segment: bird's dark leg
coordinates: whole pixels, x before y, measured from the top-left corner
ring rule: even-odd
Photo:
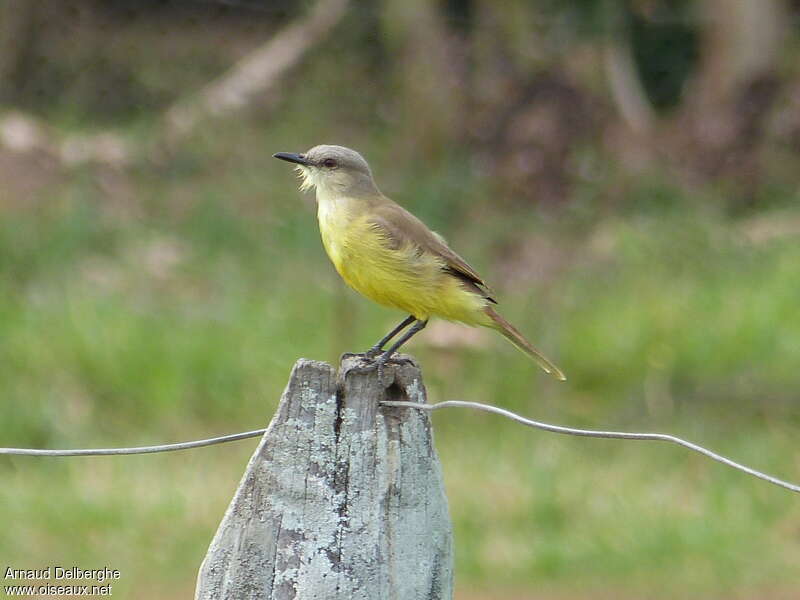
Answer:
[[[379,361],[385,364],[397,350],[417,333],[423,329],[424,329],[427,324],[428,320],[416,320],[413,326],[399,339],[393,344],[380,356]]]
[[[365,353],[365,356],[369,358],[373,358],[377,356],[382,352],[385,345],[398,334],[416,320],[414,316],[410,315],[387,334]]]
[[[392,356],[398,349],[426,326],[428,321],[426,320],[415,320],[414,325],[407,331],[400,338],[378,357],[375,363],[377,366],[379,380],[383,381],[383,369],[385,364],[390,361]]]
[[[351,371],[356,371],[365,372],[377,368],[378,376],[379,381],[383,381],[383,374],[384,366],[390,361],[393,354],[404,344],[427,325],[428,320],[418,320],[414,316],[410,316],[400,324],[380,341],[369,351],[363,355],[344,354],[343,357],[354,356],[364,356],[369,359],[374,359],[370,366],[366,367],[357,367],[351,368]],[[391,339],[412,322],[415,324],[407,331],[387,350],[383,352],[375,359],[375,353],[376,351],[380,353],[383,346]],[[406,361],[409,359],[402,359]]]

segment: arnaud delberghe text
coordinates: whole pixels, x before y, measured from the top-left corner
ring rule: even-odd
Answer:
[[[15,569],[9,566],[5,569],[4,579],[49,580],[93,580],[99,583],[109,580],[118,580],[121,576],[120,571],[106,567],[95,569],[83,569],[79,567],[64,567],[54,565],[39,569]]]

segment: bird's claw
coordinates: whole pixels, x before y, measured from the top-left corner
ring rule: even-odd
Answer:
[[[383,370],[386,364],[392,363],[390,364],[400,365],[409,364],[414,365],[414,361],[411,359],[404,356],[399,356],[393,353],[384,352],[374,360],[377,365],[379,381],[383,382]]]
[[[370,359],[374,359],[378,357],[383,351],[379,346],[374,346],[362,354],[364,357]]]
[[[382,353],[384,349],[374,346],[364,352],[357,353],[351,352],[346,352],[341,355],[341,359],[352,358],[361,358],[366,359],[372,361]]]
[[[366,364],[358,366],[352,367],[347,371],[350,373],[354,373],[363,374],[370,373],[376,370],[380,382],[383,383],[383,377],[385,361],[376,360],[371,360]],[[364,355],[356,355],[360,357]]]
[[[408,364],[414,364],[411,359],[382,351],[373,348],[364,353],[344,353],[341,358],[354,357],[365,358],[368,363],[362,366],[352,367],[349,371],[359,373],[368,373],[377,369],[378,379],[382,384],[384,380],[385,365],[392,363],[397,365]]]
[[[403,356],[393,355],[388,358],[386,362],[395,364],[400,365],[408,364],[413,365],[415,364],[413,359]]]

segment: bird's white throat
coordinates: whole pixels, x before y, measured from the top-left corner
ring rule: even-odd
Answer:
[[[302,165],[297,165],[295,169],[301,181],[299,189],[304,192],[309,190],[316,186],[316,183],[313,169]]]

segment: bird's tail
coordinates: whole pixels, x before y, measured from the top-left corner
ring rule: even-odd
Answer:
[[[490,307],[485,307],[485,312],[491,320],[490,327],[494,328],[510,341],[513,345],[533,359],[544,371],[562,381],[567,379],[561,370],[540,352],[511,324]]]

